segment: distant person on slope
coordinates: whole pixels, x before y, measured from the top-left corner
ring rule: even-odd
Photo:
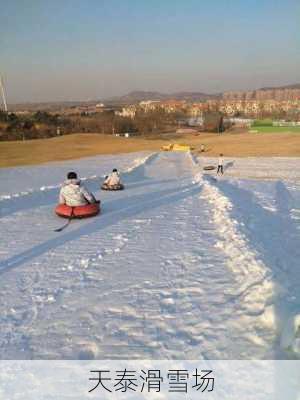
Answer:
[[[104,184],[110,186],[116,186],[121,185],[121,182],[119,173],[117,169],[113,169],[112,173],[105,179]]]
[[[64,183],[60,191],[59,200],[59,204],[65,204],[71,207],[74,207],[96,202],[94,195],[89,192],[81,183],[80,179],[78,179],[76,172],[68,172],[67,179]]]
[[[223,165],[224,165],[223,155],[222,152],[219,156],[218,163],[217,174],[219,174],[219,173],[223,175],[224,171]]]

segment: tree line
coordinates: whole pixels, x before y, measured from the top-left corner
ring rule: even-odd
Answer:
[[[170,114],[162,110],[155,110],[147,112],[139,111],[134,118],[124,117],[118,116],[112,111],[91,114],[83,113],[76,115],[71,115],[65,116],[61,114],[53,114],[46,111],[38,111],[32,114],[26,114],[6,113],[0,110],[0,140],[22,140],[46,138],[73,133],[85,133],[120,134],[129,132],[138,135],[150,135],[157,134],[164,131],[173,129],[176,124],[176,115]]]
[[[146,111],[139,108],[133,118],[116,115],[113,110],[95,113],[91,114],[84,112],[80,114],[67,115],[50,113],[46,111],[40,111],[30,114],[26,114],[6,113],[0,110],[0,140],[23,140],[47,138],[74,133],[122,134],[127,133],[144,136],[158,137],[165,132],[174,132],[182,123],[186,125],[188,117],[183,111],[172,112],[168,112],[160,108]],[[220,112],[205,112],[203,130],[214,132],[220,132],[224,130],[223,118]]]

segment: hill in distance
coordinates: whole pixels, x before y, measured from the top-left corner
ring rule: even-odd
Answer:
[[[103,100],[106,102],[111,103],[118,103],[129,104],[136,103],[141,101],[154,100],[164,100],[173,99],[177,100],[198,101],[210,99],[216,99],[221,97],[221,94],[209,94],[201,92],[185,92],[165,93],[153,91],[134,91],[122,96],[117,96]]]
[[[186,91],[171,93],[165,93],[154,91],[134,91],[122,96],[118,96],[106,99],[103,101],[112,104],[130,104],[137,103],[141,101],[154,100],[167,100],[171,99],[176,100],[184,100],[194,102],[207,100],[212,99],[220,99],[223,95],[223,93],[218,93],[210,94],[202,92],[192,92]],[[293,84],[289,85],[276,87],[265,87],[253,90],[253,92],[260,91],[276,90],[293,89],[300,89],[300,84]],[[245,90],[243,90],[238,92],[249,92]]]
[[[153,100],[184,100],[192,102],[202,101],[211,99],[211,100],[223,98],[222,97],[224,93],[217,93],[211,94],[195,91],[186,91],[170,93],[164,93],[156,91],[147,91],[137,90],[121,96],[116,96],[108,98],[88,101],[55,101],[39,103],[33,103],[9,104],[10,109],[15,110],[25,109],[33,111],[40,110],[46,110],[57,111],[62,108],[82,105],[95,104],[99,102],[104,102],[106,105],[117,106],[132,104],[142,101]],[[294,84],[275,87],[265,87],[258,89],[254,89],[253,92],[258,91],[293,89],[300,89],[300,83],[298,84]],[[239,91],[240,92],[249,92],[249,90]]]

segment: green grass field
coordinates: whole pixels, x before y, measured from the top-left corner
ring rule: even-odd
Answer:
[[[300,126],[281,127],[279,126],[259,126],[255,125],[257,126],[252,126],[249,130],[254,133],[256,132],[259,133],[300,133]]]

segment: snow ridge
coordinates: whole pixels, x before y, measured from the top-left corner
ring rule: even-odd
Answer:
[[[239,223],[231,215],[231,211],[233,206],[229,199],[220,193],[220,191],[206,180],[204,180],[203,187],[203,195],[211,205],[213,219],[220,237],[215,246],[219,248],[229,257],[228,266],[234,273],[238,283],[240,286],[240,290],[238,294],[234,294],[235,298],[240,301],[242,299],[248,312],[252,311],[258,313],[264,312],[265,304],[272,295],[273,288],[273,284],[270,278],[270,272],[268,267],[260,260],[258,255],[255,250],[251,247],[247,238],[239,229]]]
[[[216,179],[199,173],[195,176],[195,180],[204,187],[201,195],[210,203],[212,212],[212,217],[220,237],[215,246],[219,248],[230,258],[228,265],[235,274],[237,280],[241,286],[239,297],[247,298],[247,305],[256,308],[263,298],[267,299],[272,292],[273,286],[272,282],[270,278],[271,274],[269,268],[260,259],[258,254],[251,246],[247,237],[243,234],[239,228],[239,222],[230,214],[234,206],[229,199],[221,193],[219,189],[213,184]]]
[[[243,308],[248,315],[257,315],[261,330],[262,326],[269,327],[273,343],[280,343],[281,350],[275,357],[299,358],[300,350],[300,318],[297,300],[297,291],[299,279],[298,265],[299,251],[296,243],[299,233],[296,226],[297,220],[294,216],[297,204],[281,180],[271,184],[266,182],[256,184],[261,192],[255,193],[250,190],[255,184],[247,182],[247,190],[243,189],[244,181],[231,181],[223,177],[213,177],[212,175],[199,173],[196,178],[203,186],[202,195],[210,202],[213,219],[219,234],[219,239],[216,244],[229,258],[227,265],[232,270],[240,288],[237,293],[232,293],[233,299],[240,301]],[[270,187],[274,192],[275,200],[273,199],[271,207],[266,205],[266,187]]]

